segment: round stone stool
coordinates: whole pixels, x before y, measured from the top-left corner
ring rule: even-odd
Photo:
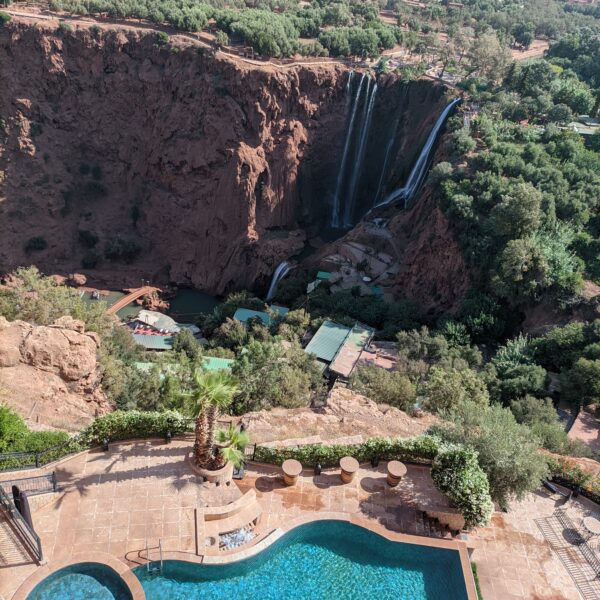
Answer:
[[[359,463],[355,458],[347,456],[340,460],[340,467],[341,469],[340,476],[343,483],[349,483],[353,481],[359,468]]]
[[[302,470],[302,466],[300,462],[294,459],[289,459],[283,462],[282,467],[284,483],[288,486],[292,486],[296,484],[298,477]]]
[[[387,465],[387,482],[389,486],[393,487],[397,486],[400,482],[403,476],[405,476],[407,472],[407,468],[402,462],[398,461],[389,461]]]

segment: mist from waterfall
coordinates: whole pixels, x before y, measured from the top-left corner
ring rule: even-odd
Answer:
[[[373,80],[373,86],[369,92],[371,80],[369,79],[366,95],[365,104],[365,114],[362,125],[354,167],[349,187],[347,202],[345,203],[344,218],[343,222],[345,227],[349,227],[353,225],[352,219],[353,215],[357,192],[357,185],[362,172],[366,148],[377,90],[377,83]]]
[[[402,198],[406,209],[424,182],[427,175],[429,165],[433,149],[439,133],[450,113],[456,105],[463,100],[458,98],[448,104],[435,123],[412,169],[404,186],[392,192],[381,202],[375,205],[373,208],[378,208],[389,204]]]
[[[290,271],[293,267],[286,261],[282,261],[277,267],[274,273],[266,296],[266,300],[271,300],[275,295],[277,291],[277,287],[279,283]]]
[[[337,177],[330,226],[334,228],[341,228],[341,219],[340,200],[345,181],[344,177],[347,167],[348,156],[354,131],[355,121],[364,81],[368,77],[363,73],[355,95],[352,101],[352,109],[350,119],[348,124],[342,157]],[[346,88],[347,98],[347,104],[351,99],[351,86],[353,75],[351,71]]]

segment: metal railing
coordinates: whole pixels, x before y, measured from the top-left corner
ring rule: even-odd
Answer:
[[[6,494],[10,495],[13,485],[18,486],[19,490],[27,493],[28,496],[40,495],[40,494],[56,492],[58,489],[56,476],[56,472],[39,476],[24,478],[10,480],[0,481],[0,485],[4,490]]]
[[[11,496],[6,493],[4,489],[0,486],[0,505],[6,512],[10,520],[21,536],[23,541],[39,563],[43,561],[43,554],[41,540],[33,528],[24,519],[12,500]]]
[[[0,472],[18,470],[38,468],[70,454],[78,451],[78,448],[72,447],[77,443],[77,438],[73,438],[64,443],[46,449],[41,451],[17,452],[0,453]]]

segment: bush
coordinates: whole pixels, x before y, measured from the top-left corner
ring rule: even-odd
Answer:
[[[31,237],[27,242],[25,246],[25,251],[28,253],[35,251],[42,251],[46,249],[48,245],[46,240],[40,236]]]
[[[491,516],[493,509],[487,477],[478,464],[478,455],[473,449],[456,445],[450,445],[441,449],[433,462],[431,475],[435,486],[448,497],[464,518],[466,527],[478,526],[487,524]]]
[[[58,30],[60,31],[67,32],[71,32],[73,28],[70,24],[64,21],[60,21],[58,26]]]
[[[390,372],[374,366],[365,366],[361,365],[355,371],[352,378],[352,388],[358,392],[367,396],[378,403],[385,403],[406,410],[410,409],[414,403],[416,398],[416,387],[407,376],[397,371]]]
[[[280,465],[286,460],[290,458],[296,459],[306,466],[313,466],[318,463],[323,467],[338,467],[340,459],[346,456],[352,456],[360,462],[367,462],[373,459],[390,460],[399,460],[411,462],[428,463],[434,459],[439,449],[439,439],[433,436],[426,435],[413,438],[372,438],[359,445],[331,445],[313,444],[296,447],[280,448],[257,446],[254,459],[259,462]]]
[[[156,31],[156,35],[155,42],[156,40],[156,45],[161,46],[163,46],[169,43],[169,38],[168,34],[162,31],[158,31],[157,33]]]
[[[174,435],[184,433],[191,430],[193,426],[192,420],[175,411],[155,412],[133,411],[116,411],[98,418],[81,433],[81,439],[91,445],[100,444],[105,437],[112,441],[136,438],[155,437],[163,437],[168,430]]]
[[[12,17],[7,13],[0,11],[0,27],[9,22],[10,21]]]

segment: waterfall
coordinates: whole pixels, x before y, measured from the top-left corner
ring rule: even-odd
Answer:
[[[388,204],[399,199],[404,199],[405,209],[419,190],[425,179],[433,148],[438,136],[439,132],[453,108],[463,100],[460,97],[448,104],[435,123],[414,165],[404,186],[392,192],[381,202],[372,207],[377,208]]]
[[[267,293],[266,300],[271,300],[276,293],[278,283],[288,274],[292,267],[287,261],[282,261],[277,267],[274,273]]]
[[[351,180],[348,192],[348,197],[345,204],[344,217],[344,225],[349,228],[352,224],[352,219],[359,178],[362,171],[368,137],[377,88],[377,84],[375,81],[370,93],[369,91],[371,80],[368,81],[365,102],[365,114],[362,125],[357,153]]]
[[[346,165],[354,128],[355,120],[361,93],[366,74],[363,73],[355,95],[353,101],[352,110],[347,130],[342,157],[338,173],[332,211],[332,215],[330,223],[331,227],[337,228],[341,226],[340,217],[340,198],[342,189],[344,182],[344,176],[346,169]],[[348,100],[350,97],[350,93],[351,81],[353,73],[351,73],[347,84]]]

